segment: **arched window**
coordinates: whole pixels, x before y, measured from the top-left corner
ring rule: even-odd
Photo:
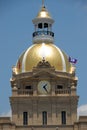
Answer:
[[[32,86],[28,85],[30,86],[26,86],[25,89],[30,89],[28,90],[32,89]]]
[[[23,125],[28,125],[28,112],[23,112]]]
[[[42,29],[42,23],[39,23],[38,26],[38,28]]]
[[[61,120],[62,124],[66,124],[66,111],[62,111],[61,114]]]
[[[44,23],[44,28],[48,28],[48,23]]]
[[[63,89],[63,86],[61,85],[57,85],[57,89]]]
[[[42,114],[43,125],[47,125],[47,112],[45,111],[43,111]]]

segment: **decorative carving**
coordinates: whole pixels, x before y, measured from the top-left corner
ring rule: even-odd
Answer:
[[[17,74],[17,68],[18,67],[14,66],[12,68],[12,74],[13,76]]]
[[[49,62],[44,60],[46,59],[43,57],[42,61],[41,61],[37,64],[37,68],[51,68],[51,66]]]

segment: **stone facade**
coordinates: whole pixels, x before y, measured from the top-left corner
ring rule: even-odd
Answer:
[[[79,120],[72,125],[45,125],[47,126],[43,125],[31,125],[25,126],[21,125],[17,125],[14,123],[12,121],[10,117],[0,117],[0,130],[87,130],[87,116],[83,116],[79,117]]]
[[[55,130],[86,130],[87,128],[87,117],[81,116],[77,122],[77,112],[78,98],[79,98],[76,93],[76,86],[75,86],[77,83],[76,77],[72,75],[67,75],[67,73],[65,74],[56,72],[54,68],[50,67],[51,68],[46,67],[42,68],[44,67],[38,68],[37,66],[29,75],[29,73],[17,75],[13,75],[12,80],[11,78],[12,92],[12,97],[11,95],[10,100],[12,111],[12,119],[8,117],[0,117],[0,130],[38,130],[36,129],[45,130],[50,130],[48,129]],[[38,86],[38,82],[44,79],[50,81],[51,85],[51,91],[50,93],[46,95],[42,95],[38,94],[38,91],[36,86]],[[47,113],[47,123],[45,124],[43,124],[43,119],[42,112],[43,112],[46,111]],[[28,116],[27,120],[27,124],[23,124],[23,112],[27,112]],[[61,113],[62,111],[66,112],[66,120],[64,124],[63,125]],[[55,87],[59,84],[60,84],[64,86],[62,89]],[[30,85],[34,87],[30,89],[31,90],[25,88],[26,86],[30,86]]]
[[[78,79],[75,73],[75,67],[74,67],[70,64],[66,55],[60,49],[53,45],[54,38],[54,34],[51,30],[52,24],[54,22],[52,18],[50,16],[45,7],[43,6],[37,17],[33,20],[33,24],[34,23],[36,28],[34,33],[33,34],[33,41],[36,46],[35,50],[34,49],[35,45],[31,51],[30,48],[24,53],[23,54],[18,61],[17,66],[13,68],[12,73],[12,77],[10,81],[11,83],[12,92],[12,96],[10,97],[10,101],[12,113],[12,117],[0,117],[0,130],[87,130],[87,117],[83,116],[79,117],[79,120],[77,120],[77,113],[78,101],[79,97],[77,94],[77,83]],[[40,59],[40,53],[44,51],[46,52],[51,50],[51,53],[47,53],[45,56]],[[42,15],[44,10],[45,15],[44,20]],[[37,53],[32,52],[33,49],[35,52],[37,48],[37,52]],[[58,61],[54,61],[55,56]],[[38,61],[37,65],[34,61]],[[38,31],[38,27],[40,30],[42,31]],[[31,53],[27,52],[29,51],[29,49]],[[38,42],[42,42],[42,43],[38,43]],[[54,55],[54,51],[55,49],[55,53]],[[31,66],[33,66],[33,70],[32,68]],[[34,59],[30,58],[33,57]],[[48,43],[51,42],[53,43]],[[23,58],[24,55],[24,60]],[[22,68],[21,66],[22,63]]]

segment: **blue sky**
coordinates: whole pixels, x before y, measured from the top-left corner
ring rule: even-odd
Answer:
[[[0,115],[3,115],[3,113],[8,113],[10,109],[9,97],[11,96],[10,77],[11,79],[12,73],[12,66],[15,65],[18,58],[21,53],[32,44],[32,34],[34,30],[34,25],[33,27],[32,19],[36,17],[37,14],[41,7],[42,1],[40,0],[0,0],[0,60],[0,111]],[[55,22],[53,26],[53,31],[55,34],[55,44],[61,49],[65,51],[68,55],[77,59],[78,59],[78,61],[76,65],[76,72],[79,80],[78,81],[77,91],[79,96],[80,96],[79,101],[78,107],[82,109],[83,109],[85,105],[85,112],[87,109],[87,58],[87,0],[45,0],[45,4],[48,10],[52,16],[54,18]]]

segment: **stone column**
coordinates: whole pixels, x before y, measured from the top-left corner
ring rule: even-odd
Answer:
[[[33,85],[33,96],[37,96],[37,82],[34,82]]]
[[[75,83],[72,83],[71,88],[71,95],[76,95],[76,88],[74,84]]]
[[[14,86],[12,89],[12,96],[17,96],[17,87],[15,83]]]
[[[50,83],[52,84],[52,96],[55,96],[55,83],[54,82]]]

